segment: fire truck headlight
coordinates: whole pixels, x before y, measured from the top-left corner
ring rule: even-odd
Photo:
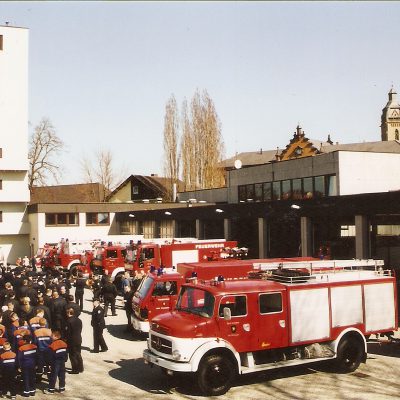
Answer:
[[[174,350],[172,353],[172,358],[177,361],[180,360],[181,356],[180,352],[178,351],[180,350]]]

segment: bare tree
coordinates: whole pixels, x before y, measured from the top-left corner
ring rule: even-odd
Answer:
[[[109,193],[113,190],[122,182],[124,174],[123,170],[117,172],[114,166],[114,161],[113,156],[110,150],[101,150],[95,153],[95,165],[94,167],[90,159],[84,157],[81,161],[81,168],[83,175],[83,180],[87,183],[92,183],[97,182],[103,185],[103,194],[102,198],[105,199]]]
[[[224,171],[219,165],[224,154],[224,146],[222,138],[219,119],[215,109],[214,103],[205,89],[202,94],[197,90],[192,99],[191,105],[192,131],[195,149],[197,170],[196,175],[196,183],[199,188],[209,188],[220,187],[224,185]]]
[[[34,129],[29,141],[29,151],[28,156],[29,160],[28,183],[29,189],[32,193],[33,186],[38,185],[46,185],[50,176],[52,176],[57,183],[61,175],[61,169],[57,162],[54,158],[64,150],[64,143],[57,135],[54,127],[49,119],[44,117]]]
[[[184,190],[196,190],[196,150],[194,144],[194,139],[193,135],[191,122],[189,118],[187,100],[185,99],[182,105],[182,113],[181,118],[182,124],[182,133],[180,151],[181,155],[182,171],[182,179],[184,183]]]
[[[174,96],[172,95],[166,104],[166,108],[164,120],[164,139],[163,143],[164,149],[164,172],[169,181],[168,196],[172,200],[173,185],[177,183],[179,178],[179,167],[180,159],[178,149],[178,140],[179,120],[177,103]]]

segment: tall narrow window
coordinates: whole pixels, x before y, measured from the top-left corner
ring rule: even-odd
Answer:
[[[2,179],[0,179],[0,190],[4,189],[3,188],[2,182],[3,183]]]
[[[0,222],[3,222],[3,213],[4,212],[0,211]]]
[[[0,148],[0,157],[1,159],[3,155],[2,148]]]
[[[0,51],[4,50],[3,49],[3,35],[0,35]]]
[[[395,140],[399,140],[399,132],[396,128],[395,133]]]

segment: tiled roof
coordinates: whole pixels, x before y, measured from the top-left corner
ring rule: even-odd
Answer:
[[[400,141],[383,141],[358,143],[342,144],[331,144],[313,139],[308,139],[321,154],[337,151],[371,152],[382,153],[400,153]],[[221,164],[226,169],[230,169],[234,168],[234,162],[239,159],[242,163],[242,167],[265,164],[276,160],[276,155],[281,153],[283,149],[279,151],[276,149],[274,150],[265,150],[254,152],[247,152],[239,153],[235,156],[222,161]]]
[[[100,202],[104,201],[104,186],[99,183],[89,183],[85,184],[61,185],[37,187],[33,187],[32,191],[30,204],[45,203],[81,203]]]

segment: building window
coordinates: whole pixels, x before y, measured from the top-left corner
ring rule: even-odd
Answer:
[[[282,199],[285,200],[290,199],[292,194],[291,187],[291,181],[289,180],[284,180],[286,181],[282,181]]]
[[[249,201],[253,201],[255,197],[255,189],[254,184],[248,184],[250,185],[246,185],[246,200]]]
[[[109,213],[86,213],[86,225],[109,225]]]
[[[255,184],[255,201],[259,202],[262,201],[263,201],[263,186],[260,182],[260,184]]]
[[[272,196],[273,200],[280,200],[281,198],[281,186],[279,181],[272,183]]]
[[[242,202],[246,201],[246,186],[239,186],[238,191],[238,197],[240,202]]]
[[[325,177],[323,176],[319,176],[314,178],[314,184],[315,190],[314,188],[314,193],[316,197],[321,197],[325,196]]]
[[[263,184],[263,197],[264,201],[267,201],[272,200],[272,192],[271,183],[269,182]]]
[[[0,190],[4,189],[3,188],[3,186],[2,183],[3,181],[4,180],[0,179]]]
[[[0,211],[0,222],[3,222],[3,213],[4,212]]]
[[[355,225],[342,225],[341,228],[340,236],[343,237],[355,237],[356,232],[355,231]]]
[[[399,140],[399,132],[396,128],[395,133],[395,140]]]
[[[139,194],[139,186],[135,185],[133,186],[132,187],[132,194],[135,195]]]
[[[46,213],[45,216],[45,222],[46,226],[75,226],[79,225],[79,214],[77,213]]]
[[[309,199],[313,198],[314,191],[313,186],[313,178],[311,177],[306,177],[308,178],[303,178],[303,191],[304,197],[305,199]]]
[[[293,179],[292,182],[292,198],[295,200],[300,200],[303,198],[302,185],[302,180],[300,179]]]
[[[0,158],[4,157],[3,156],[2,148],[0,148]]]
[[[4,50],[3,49],[3,35],[0,35],[0,51]]]
[[[330,196],[335,196],[337,195],[336,184],[336,175],[329,175],[331,176],[326,176],[326,181],[327,195]]]

